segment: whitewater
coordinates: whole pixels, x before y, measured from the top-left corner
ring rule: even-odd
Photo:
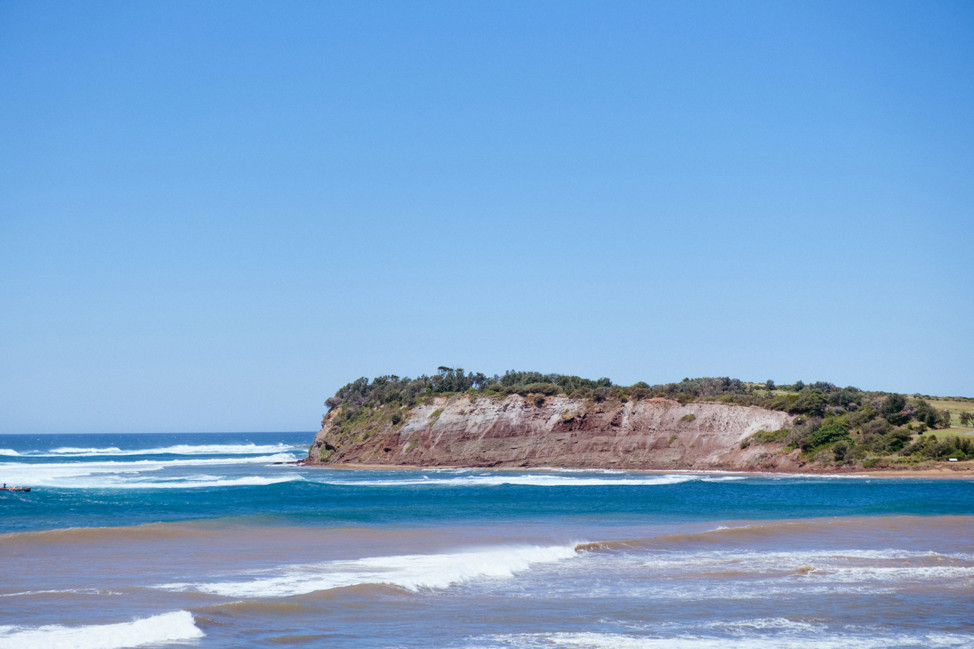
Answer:
[[[32,487],[31,493],[0,491],[0,649],[172,647],[288,647],[481,649],[834,648],[970,648],[974,639],[974,481],[533,469],[524,471],[469,469],[352,470],[301,466],[313,433],[0,436],[0,481]]]

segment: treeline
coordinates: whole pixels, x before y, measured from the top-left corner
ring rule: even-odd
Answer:
[[[663,397],[687,401],[706,399],[719,399],[756,405],[764,400],[757,397],[752,387],[740,380],[727,378],[707,378],[685,379],[681,382],[651,386],[643,382],[628,386],[615,385],[608,377],[594,380],[570,375],[510,370],[501,375],[488,376],[480,372],[468,373],[464,369],[440,366],[434,375],[414,378],[385,375],[370,380],[363,377],[344,386],[324,402],[329,411],[342,405],[346,409],[353,410],[363,407],[394,403],[404,407],[416,405],[424,396],[469,392],[487,395],[561,395],[600,402],[609,399],[624,400]]]
[[[592,380],[574,376],[510,370],[502,376],[496,374],[489,377],[480,372],[468,373],[462,368],[452,368],[440,366],[434,375],[412,378],[389,375],[377,377],[371,380],[363,377],[342,387],[335,395],[324,402],[329,410],[342,406],[347,410],[357,410],[368,405],[373,407],[394,403],[406,408],[415,405],[425,396],[467,392],[472,391],[485,394],[535,394],[551,395],[562,394],[587,398],[608,398],[613,384],[608,378]]]

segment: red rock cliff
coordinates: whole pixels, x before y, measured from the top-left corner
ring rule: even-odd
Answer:
[[[776,449],[754,445],[742,450],[740,442],[759,430],[771,431],[791,426],[791,416],[781,412],[729,404],[695,402],[684,404],[664,399],[594,403],[553,396],[537,401],[512,395],[504,399],[461,396],[435,398],[410,410],[398,426],[388,422],[360,433],[340,432],[329,417],[316,437],[309,454],[310,463],[493,467],[575,467],[637,469],[718,469],[735,470],[788,468],[793,460]]]

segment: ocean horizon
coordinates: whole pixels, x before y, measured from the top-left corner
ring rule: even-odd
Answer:
[[[974,647],[974,483],[967,480],[853,476],[746,475],[718,473],[535,469],[342,469],[295,464],[306,455],[313,432],[0,435],[0,481],[31,487],[31,492],[0,492],[0,648],[292,647],[492,649],[524,648],[609,649],[796,647],[804,649]]]

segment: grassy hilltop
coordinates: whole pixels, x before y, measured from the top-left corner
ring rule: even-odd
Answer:
[[[411,378],[388,375],[369,380],[363,377],[346,385],[324,403],[328,409],[321,426],[329,425],[332,433],[348,439],[366,439],[374,433],[401,425],[410,417],[410,409],[435,396],[461,395],[504,398],[514,393],[541,406],[547,397],[561,395],[593,404],[667,397],[682,403],[697,402],[730,403],[786,412],[793,416],[791,427],[770,431],[759,431],[741,442],[742,449],[753,444],[769,445],[784,453],[798,453],[802,460],[820,465],[871,468],[914,465],[921,462],[974,459],[974,437],[969,436],[974,422],[974,399],[962,397],[949,398],[870,391],[823,382],[777,385],[772,381],[757,383],[723,377],[684,379],[680,382],[656,385],[639,382],[629,386],[614,385],[607,377],[595,380],[574,376],[518,371],[493,376],[466,372],[461,368],[440,367],[434,375]]]

